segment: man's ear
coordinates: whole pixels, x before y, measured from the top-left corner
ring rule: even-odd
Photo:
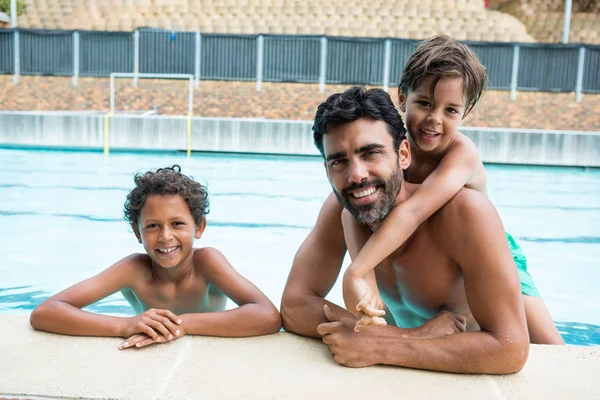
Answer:
[[[398,99],[400,111],[404,113],[406,112],[406,98],[403,93],[401,88],[398,88]]]
[[[201,221],[200,225],[196,224],[196,226],[194,236],[196,239],[200,239],[206,227],[206,218],[203,218],[202,223]]]
[[[399,158],[399,165],[402,170],[405,170],[409,168],[411,161],[410,145],[407,139],[404,139],[400,144],[398,153],[399,155],[398,160]]]
[[[141,233],[140,235],[138,224],[136,223],[132,223],[131,226],[133,230],[135,235],[138,240],[139,243],[142,244]]]

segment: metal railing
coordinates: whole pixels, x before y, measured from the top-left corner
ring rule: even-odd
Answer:
[[[18,29],[14,30],[0,30],[0,73],[13,75],[16,83],[20,75],[43,75],[72,76],[74,86],[79,76],[108,77],[112,72],[140,74],[192,74],[197,84],[202,80],[256,81],[259,91],[263,82],[287,82],[318,83],[322,92],[326,84],[366,84],[387,87],[398,83],[404,65],[419,42],[415,40],[390,38],[354,38],[321,36],[204,34],[197,32],[177,32],[154,29],[141,29],[131,32],[61,31]],[[490,89],[510,90],[513,98],[521,91],[576,92],[579,102],[583,93],[600,93],[600,46],[585,44],[544,44],[489,42],[464,42],[472,47],[487,69]]]

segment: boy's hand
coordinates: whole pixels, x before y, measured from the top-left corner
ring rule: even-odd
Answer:
[[[467,323],[466,318],[462,315],[445,310],[440,312],[420,327],[416,329],[416,333],[414,336],[421,338],[437,338],[450,335],[457,333],[465,332]]]
[[[175,314],[168,310],[160,309],[151,309],[137,315],[126,319],[126,325],[123,331],[123,337],[130,337],[138,333],[145,334],[157,342],[161,334],[166,340],[171,340],[178,335],[176,333],[181,327],[181,320]]]
[[[133,347],[136,348],[140,348],[148,346],[157,343],[164,343],[178,339],[185,336],[185,332],[183,328],[183,325],[179,325],[177,330],[176,335],[169,339],[161,334],[156,340],[144,333],[139,333],[135,334],[119,345],[117,349],[122,350]]]
[[[381,326],[386,325],[386,321],[381,317],[386,313],[383,309],[384,304],[379,295],[377,290],[372,290],[371,286],[364,278],[355,276],[346,272],[343,279],[343,293],[345,302],[348,310],[356,314],[359,318],[354,329],[358,332],[371,323]],[[356,304],[355,308],[352,304]]]

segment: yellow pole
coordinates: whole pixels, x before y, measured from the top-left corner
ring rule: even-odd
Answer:
[[[109,153],[109,118],[113,113],[114,112],[110,112],[104,115],[104,153],[105,157],[108,157]]]
[[[187,157],[190,158],[191,154],[191,124],[192,120],[191,119],[192,117],[192,113],[188,113],[187,124]]]

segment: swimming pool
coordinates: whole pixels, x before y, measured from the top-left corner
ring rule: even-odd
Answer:
[[[294,254],[314,223],[321,204],[330,191],[320,158],[194,154],[189,160],[184,155],[172,153],[113,153],[107,159],[99,152],[37,151],[0,148],[0,242],[5,250],[0,263],[0,312],[29,311],[45,299],[66,287],[99,272],[126,255],[143,250],[122,217],[123,202],[137,171],[180,163],[183,172],[208,185],[211,207],[206,231],[196,246],[213,246],[221,250],[238,271],[252,281],[278,306]],[[498,209],[506,228],[521,244],[529,258],[529,268],[565,340],[572,344],[600,345],[600,292],[596,287],[600,275],[600,170],[487,165],[490,197]],[[119,293],[88,307],[95,313],[130,314],[131,310]],[[341,305],[341,289],[338,281],[328,298]]]

